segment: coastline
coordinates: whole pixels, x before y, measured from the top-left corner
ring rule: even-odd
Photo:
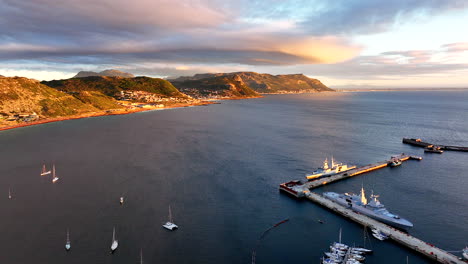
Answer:
[[[91,112],[75,115],[60,117],[51,118],[47,118],[35,121],[6,126],[1,126],[0,131],[9,130],[17,128],[37,125],[55,122],[78,119],[102,116],[120,115],[124,115],[155,110],[162,110],[174,108],[180,108],[192,106],[203,106],[213,104],[220,104],[216,102],[206,101],[201,101],[197,103],[176,103],[172,105],[163,107],[142,108],[130,109],[121,108],[121,109],[104,110],[97,112]]]

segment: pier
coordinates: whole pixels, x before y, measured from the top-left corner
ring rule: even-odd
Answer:
[[[446,264],[466,264],[468,261],[462,260],[456,256],[435,246],[390,226],[362,214],[357,213],[350,209],[309,190],[334,182],[386,167],[394,160],[399,160],[402,162],[410,160],[420,160],[423,158],[416,156],[412,156],[403,153],[399,155],[393,156],[388,160],[374,163],[330,176],[309,181],[303,184],[298,181],[292,181],[280,184],[280,191],[283,191],[297,198],[306,198],[341,215],[366,227],[375,228],[389,235],[389,238],[400,244],[416,251],[424,255],[433,260]],[[424,142],[417,142],[423,144],[427,144]]]
[[[389,238],[400,244],[412,249],[438,262],[446,264],[466,264],[467,262],[460,259],[456,256],[410,235],[366,216],[355,212],[320,195],[312,192],[307,192],[305,195],[306,198],[327,208],[337,213],[366,227],[375,228],[380,230],[389,236]]]
[[[402,163],[411,159],[417,160],[421,160],[421,157],[413,156],[408,155],[403,153],[403,154],[392,156],[390,160],[387,160],[375,163],[360,167],[347,171],[337,174],[330,176],[308,181],[305,185],[308,189],[313,189],[323,185],[355,176],[372,171],[380,169],[386,167],[394,160],[400,160]]]
[[[455,146],[451,146],[435,144],[424,142],[420,139],[410,138],[403,138],[402,142],[406,144],[409,144],[415,146],[424,148],[428,148],[432,146],[435,146],[441,149],[441,150],[456,151],[468,152],[468,147]]]

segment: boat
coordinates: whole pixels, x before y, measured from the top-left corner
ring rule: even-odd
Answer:
[[[371,196],[371,200],[368,204],[363,188],[361,188],[361,194],[359,195],[344,193],[345,194],[340,194],[333,192],[327,192],[323,193],[323,196],[341,205],[348,207],[354,211],[362,214],[389,225],[402,229],[407,229],[413,227],[413,224],[409,221],[395,214],[389,212],[381,202],[377,198],[380,196],[372,194]]]
[[[118,240],[115,239],[115,226],[113,229],[113,234],[111,247],[111,251],[112,253],[117,249],[118,245]]]
[[[12,199],[11,191],[9,187],[9,189],[8,198],[11,199]]]
[[[51,172],[49,169],[47,172],[46,166],[44,163],[40,174],[42,176],[44,176],[50,174],[51,174]]]
[[[387,164],[391,167],[396,167],[401,165],[402,163],[402,161],[398,159],[394,159],[389,163]]]
[[[443,152],[443,150],[438,146],[430,145],[425,148],[424,147],[424,152],[429,153],[433,153],[442,154]]]
[[[373,236],[377,239],[382,241],[388,239],[388,235],[384,233],[380,230],[376,229],[372,228],[374,229],[371,229],[372,233]]]
[[[140,264],[143,264],[143,260],[142,249],[140,249]]]
[[[162,226],[165,228],[172,231],[178,228],[179,227],[175,224],[173,222],[171,210],[171,208],[169,205],[169,218],[168,222],[167,222]]]
[[[124,197],[122,197],[124,196],[120,197],[120,204],[122,205],[124,202]]]
[[[55,169],[55,165],[53,165],[52,174],[52,183],[54,183],[58,181],[60,179],[58,178],[60,177],[56,176]]]
[[[463,253],[462,254],[464,258],[468,260],[468,246],[463,249]]]
[[[350,170],[356,168],[356,166],[349,166],[346,164],[339,163],[335,163],[335,162],[332,156],[331,162],[332,162],[331,166],[328,165],[328,159],[325,159],[323,166],[319,168],[310,174],[306,175],[307,180],[313,180],[318,179],[324,177],[330,176]]]
[[[280,188],[279,186],[280,191],[283,191],[298,198],[305,196],[305,192],[309,191],[305,187],[301,181],[297,180],[294,180],[292,181],[280,184]]]
[[[71,244],[69,236],[69,231],[67,228],[67,237],[65,247],[66,251],[69,251],[71,248]]]

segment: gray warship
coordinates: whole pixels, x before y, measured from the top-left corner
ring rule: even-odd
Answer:
[[[377,198],[380,196],[372,194],[370,198],[372,200],[368,202],[365,196],[364,190],[362,187],[360,195],[344,193],[345,194],[340,194],[333,192],[326,192],[322,195],[331,200],[349,208],[356,212],[360,213],[367,216],[391,226],[406,230],[414,226],[410,221],[409,221],[400,217],[397,215],[389,212],[381,202]]]

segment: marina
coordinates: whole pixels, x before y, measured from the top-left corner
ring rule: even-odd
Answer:
[[[389,166],[396,160],[400,162],[411,160],[421,160],[422,158],[417,156],[413,156],[402,153],[396,156],[392,156],[390,160],[383,161],[356,168],[345,172],[336,174],[331,176],[303,183],[299,181],[292,181],[280,184],[279,189],[297,198],[306,198],[343,216],[357,223],[378,231],[387,237],[400,244],[416,251],[432,259],[441,263],[454,264],[468,263],[467,261],[460,258],[431,244],[412,236],[407,233],[376,220],[361,213],[351,210],[349,206],[344,206],[322,195],[309,191],[312,189],[334,182],[379,169]]]

